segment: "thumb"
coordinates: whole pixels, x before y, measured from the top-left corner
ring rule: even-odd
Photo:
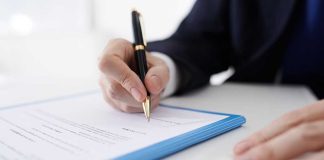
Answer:
[[[150,56],[149,57],[151,58],[148,58],[149,64],[151,65],[146,75],[145,80],[145,85],[150,93],[157,95],[158,94],[165,88],[169,80],[169,70],[167,66],[163,61],[156,57]]]

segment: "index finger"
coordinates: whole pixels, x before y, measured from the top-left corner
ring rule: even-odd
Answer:
[[[320,120],[300,125],[272,139],[253,148],[236,158],[237,159],[254,159],[271,160],[275,160],[290,159],[295,158],[305,153],[312,152],[316,151],[320,149],[323,149],[324,145],[323,139],[324,137],[324,120]]]
[[[112,55],[117,56],[121,59],[126,62],[132,61],[133,60],[132,55],[134,54],[134,50],[132,45],[133,44],[128,41],[123,39],[114,39],[110,40],[104,49],[103,53],[100,59],[100,61],[106,60],[105,59],[108,57]]]
[[[135,72],[128,66],[127,62],[132,59],[133,55],[133,50],[130,43],[128,44],[124,41],[120,42],[118,40],[116,41],[110,42],[110,44],[106,47],[105,52],[101,59],[99,63],[99,67],[106,77],[110,78],[116,81],[122,85],[137,101],[142,102],[145,98],[147,93],[145,88],[143,84]],[[130,48],[129,50],[129,45],[130,45],[131,50]]]

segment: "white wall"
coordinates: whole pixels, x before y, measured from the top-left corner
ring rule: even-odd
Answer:
[[[85,32],[89,31],[92,26],[91,22],[92,0],[0,0],[0,36],[7,35],[19,35],[23,30],[23,35],[31,33],[46,33],[50,32],[59,33],[66,32],[64,33],[73,32]]]
[[[39,0],[0,0],[0,74],[36,75],[70,77],[85,77],[93,75],[97,70],[97,57],[109,39],[115,37],[120,37],[132,40],[130,12],[132,7],[138,8],[144,15],[147,39],[156,39],[165,37],[171,34],[175,29],[180,21],[187,13],[190,10],[193,0],[176,0],[178,1],[164,0],[147,1],[141,0]],[[12,22],[13,17],[16,20]]]
[[[132,7],[138,9],[142,14],[144,19],[144,23],[147,39],[150,40],[165,38],[174,32],[180,22],[187,14],[190,10],[192,6],[195,1],[193,0],[117,0],[95,0],[94,2],[95,10],[94,14],[95,20],[95,25],[97,30],[105,32],[112,37],[124,37],[132,41],[131,14]]]

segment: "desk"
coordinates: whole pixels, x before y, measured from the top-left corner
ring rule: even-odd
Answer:
[[[181,96],[168,98],[162,101],[162,103],[166,104],[206,110],[244,115],[248,122],[242,127],[210,140],[185,150],[166,158],[171,160],[182,159],[191,160],[195,159],[199,160],[204,159],[214,159],[221,160],[230,159],[234,145],[243,138],[255,131],[260,129],[270,122],[284,113],[304,106],[317,100],[310,91],[309,89],[301,86],[285,86],[263,85],[240,84],[232,83],[227,83],[221,86],[209,86],[191,93]]]
[[[171,160],[176,159],[212,159],[223,160],[228,159],[232,153],[232,148],[238,141],[267,124],[284,113],[313,102],[316,100],[309,90],[305,87],[291,86],[272,86],[230,83],[227,83],[221,86],[209,86],[182,96],[166,98],[162,103],[172,105],[207,110],[244,115],[247,119],[247,123],[242,127],[182,151],[166,158]],[[23,80],[24,83],[19,82],[0,86],[0,95],[2,104],[17,103],[22,103],[28,100],[36,101],[53,97],[62,96],[62,94],[70,94],[91,89],[97,89],[98,85],[94,80],[87,83],[83,80],[84,83],[76,84],[77,81],[58,81],[52,82],[38,78],[26,81],[26,78],[18,78]],[[8,97],[5,99],[2,97]]]

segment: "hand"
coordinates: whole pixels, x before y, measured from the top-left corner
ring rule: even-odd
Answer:
[[[312,152],[316,152],[307,158],[316,160],[324,160],[324,100],[323,100],[316,103],[294,111],[284,115],[262,130],[255,133],[249,137],[237,144],[234,149],[234,153],[236,154],[236,160],[283,160],[297,158],[305,153]]]
[[[121,39],[115,39],[110,41],[106,47],[102,56],[99,61],[99,67],[102,73],[102,75],[99,82],[106,102],[115,108],[122,111],[127,112],[143,112],[142,103],[145,99],[147,95],[146,86],[151,95],[152,101],[152,109],[156,108],[159,104],[160,96],[167,83],[169,79],[169,71],[167,66],[164,61],[150,54],[146,54],[148,65],[148,71],[145,78],[145,87],[134,70],[136,67],[134,55],[134,51],[133,47],[131,43],[125,40]]]

